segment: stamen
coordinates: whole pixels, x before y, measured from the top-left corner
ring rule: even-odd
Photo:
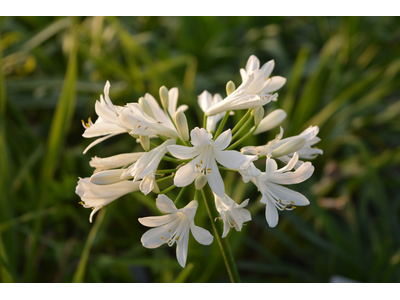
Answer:
[[[80,202],[77,203],[83,205],[84,204],[81,200]]]

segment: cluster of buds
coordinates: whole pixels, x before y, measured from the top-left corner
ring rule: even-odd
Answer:
[[[193,195],[208,184],[214,194],[215,206],[223,223],[223,231],[222,238],[226,237],[231,227],[240,232],[244,223],[251,220],[250,212],[245,208],[249,202],[249,198],[238,204],[225,193],[224,177],[221,172],[238,172],[245,183],[253,182],[262,196],[261,201],[265,206],[266,221],[271,228],[278,224],[278,211],[294,209],[298,206],[308,205],[309,201],[304,195],[283,186],[303,182],[311,176],[314,170],[313,164],[299,159],[313,159],[323,151],[312,146],[321,140],[317,136],[319,130],[318,126],[310,127],[296,136],[283,138],[284,131],[281,126],[277,137],[261,146],[248,146],[240,148],[249,136],[261,134],[278,126],[286,117],[286,113],[280,108],[265,116],[263,107],[271,101],[277,101],[278,96],[276,92],[285,84],[286,79],[279,76],[270,77],[274,67],[274,60],[267,62],[261,68],[258,58],[253,55],[248,59],[245,69],[240,69],[242,83],[237,87],[231,80],[226,87],[227,96],[224,100],[219,94],[212,95],[205,90],[198,98],[198,103],[204,114],[203,127],[196,127],[189,132],[188,124],[185,113],[189,106],[183,105],[178,107],[178,89],[161,87],[159,92],[161,107],[153,96],[147,93],[135,103],[128,103],[124,107],[113,105],[109,96],[110,83],[106,83],[103,96],[95,103],[95,110],[98,116],[96,121],[83,122],[85,130],[83,137],[100,137],[85,148],[84,153],[97,144],[115,135],[127,133],[144,149],[140,152],[120,154],[105,158],[93,157],[89,164],[96,169],[91,177],[79,179],[76,191],[84,207],[93,209],[89,219],[91,223],[93,215],[100,209],[123,195],[134,192],[140,192],[147,196],[150,192],[157,194],[156,203],[158,209],[164,215],[137,219],[143,226],[154,227],[143,234],[141,241],[144,247],[155,248],[165,243],[169,246],[177,244],[176,253],[179,264],[184,267],[186,263],[190,230],[198,242],[204,245],[212,244],[213,237],[207,230],[195,225],[194,220],[198,204],[197,200],[186,201],[187,205],[179,209],[175,205],[182,197],[183,189],[173,201],[166,194],[173,189],[194,186]],[[241,120],[232,128],[224,128],[228,119],[237,110],[247,110]],[[265,169],[261,170],[256,167],[254,161],[265,159]],[[163,160],[165,164],[174,164],[174,168],[166,169],[158,168]],[[174,183],[160,191],[159,184]],[[243,130],[252,124],[254,125],[249,131]],[[284,165],[278,169],[277,160]]]

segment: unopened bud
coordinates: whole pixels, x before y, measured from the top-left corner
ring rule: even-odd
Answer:
[[[253,135],[258,134],[267,131],[277,126],[285,119],[287,115],[285,111],[281,109],[277,109],[269,114],[264,118],[262,119]]]
[[[150,105],[146,99],[142,97],[140,98],[139,98],[138,102],[144,113],[153,118],[154,118],[154,115]]]
[[[299,150],[305,145],[306,141],[307,140],[303,137],[295,137],[282,144],[272,151],[272,156],[275,157],[279,157],[290,154]]]
[[[187,120],[185,114],[180,110],[178,111],[176,111],[173,117],[173,119],[178,130],[180,136],[183,141],[188,141],[189,139],[189,134]]]
[[[159,93],[162,105],[165,110],[168,111],[169,103],[169,96],[168,89],[164,86],[162,86],[159,91]]]
[[[150,150],[150,140],[149,136],[140,135],[139,139],[140,143],[141,144],[143,148],[146,152]]]
[[[226,86],[226,91],[228,96],[233,93],[236,89],[235,84],[231,81],[229,81]]]
[[[255,126],[258,126],[259,125],[261,121],[264,116],[264,109],[263,107],[259,107],[254,110],[254,120]]]
[[[198,190],[202,189],[205,185],[207,182],[207,176],[202,173],[195,179],[195,188]]]

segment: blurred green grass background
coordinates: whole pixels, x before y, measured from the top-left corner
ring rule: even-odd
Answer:
[[[187,114],[191,129],[200,123],[203,115],[197,105],[197,96],[204,90],[225,95],[225,83],[230,80],[240,85],[239,67],[243,67],[252,53],[263,63],[274,58],[276,66],[273,74],[287,77],[287,83],[279,92],[279,100],[266,106],[267,111],[282,107],[289,115],[283,125],[286,136],[297,134],[310,125],[319,125],[322,141],[317,145],[325,154],[312,161],[317,169],[310,180],[292,187],[307,196],[311,203],[308,207],[281,213],[279,225],[273,229],[268,228],[259,194],[253,185],[242,183],[235,174],[227,173],[225,180],[228,195],[239,202],[249,197],[253,220],[239,232],[231,231],[228,236],[243,282],[328,282],[334,274],[363,282],[400,282],[400,192],[400,98],[400,19],[396,17],[0,17],[0,276],[1,282],[229,282],[228,276],[217,244],[202,246],[191,237],[186,269],[182,269],[176,261],[174,248],[145,249],[140,242],[140,237],[147,229],[139,224],[136,218],[158,214],[153,193],[146,197],[139,193],[125,196],[100,211],[92,225],[88,221],[90,210],[81,207],[75,189],[78,177],[89,177],[93,171],[88,164],[91,156],[103,157],[140,149],[133,140],[124,135],[107,140],[83,155],[83,150],[93,139],[83,139],[81,119],[96,118],[94,107],[107,79],[111,82],[110,98],[117,105],[135,101],[147,92],[158,97],[159,86],[179,87],[179,103],[191,106]],[[212,231],[204,206],[200,204],[195,223]],[[277,129],[252,138],[248,145],[262,145],[277,133]],[[181,204],[192,199],[189,193]],[[240,118],[241,111],[234,118]]]

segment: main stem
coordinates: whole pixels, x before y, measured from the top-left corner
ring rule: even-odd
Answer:
[[[214,233],[221,251],[230,279],[232,283],[241,283],[240,278],[237,270],[235,261],[229,244],[228,240],[225,238],[221,240],[221,234],[217,229],[214,222],[213,217],[210,210],[209,200],[207,198],[205,194],[204,189],[201,189],[201,191],[211,223],[213,228]]]

